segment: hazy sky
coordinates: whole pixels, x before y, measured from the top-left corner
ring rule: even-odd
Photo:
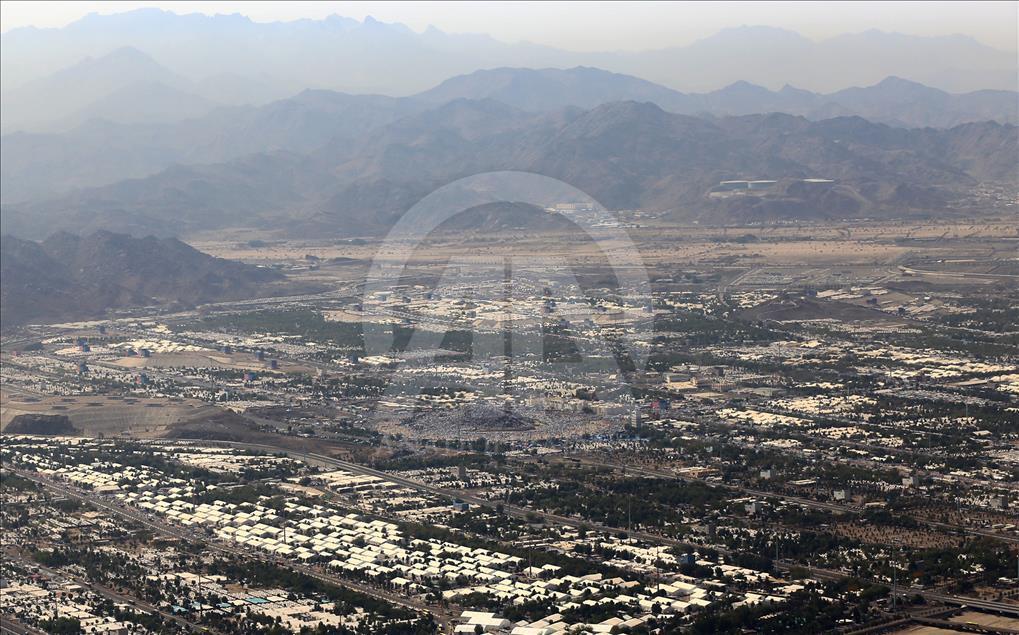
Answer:
[[[4,32],[20,26],[61,27],[91,12],[114,13],[140,7],[159,7],[178,13],[241,13],[258,22],[310,18],[318,19],[335,14],[361,19],[369,15],[385,22],[401,22],[419,32],[431,24],[445,31],[457,33],[486,33],[506,42],[529,41],[571,50],[638,50],[683,45],[727,27],[743,25],[765,25],[788,28],[814,39],[875,28],[917,35],[965,34],[1000,49],[1018,50],[1019,2],[718,2],[648,2],[280,2],[172,2],[99,2],[59,1],[37,2],[6,0],[0,3],[0,27]]]

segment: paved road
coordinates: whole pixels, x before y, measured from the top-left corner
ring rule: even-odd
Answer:
[[[899,270],[904,273],[908,273],[913,275],[941,277],[965,279],[968,278],[976,279],[997,278],[1010,279],[1019,278],[1019,275],[1015,274],[987,273],[929,270],[918,269],[904,266],[900,266]]]
[[[205,443],[238,448],[258,449],[273,452],[283,452],[294,458],[307,460],[311,459],[320,464],[345,469],[354,473],[375,476],[404,486],[451,499],[458,499],[473,504],[492,508],[501,503],[470,495],[458,490],[449,490],[371,468],[355,463],[312,453],[305,453],[269,445],[214,441],[201,441]],[[511,505],[503,503],[504,512],[522,519],[534,514],[549,520],[573,527],[582,527],[613,533],[625,531],[630,535],[639,539],[692,549],[705,547],[652,533],[602,525],[594,522]],[[777,498],[812,508],[835,512],[857,514],[863,510],[854,506],[815,500],[738,486],[721,485],[747,495]],[[582,463],[649,476],[695,482],[700,480],[678,475],[672,472],[584,459],[580,459]],[[997,539],[1010,543],[1019,543],[1019,539],[996,532],[965,528],[940,522],[924,521],[933,526],[948,530]],[[725,549],[713,547],[717,552],[728,553]]]
[[[5,616],[0,616],[0,633],[7,635],[45,635],[44,631],[26,625],[12,618]]]
[[[761,269],[760,267],[751,267],[728,282],[719,285],[716,291],[716,295],[719,302],[724,303],[726,298],[726,294],[729,288],[741,284],[744,279],[752,275]]]
[[[1001,614],[1019,617],[1019,605],[990,600],[986,600],[965,596],[959,596],[932,591],[922,590],[915,590],[908,588],[896,588],[896,595],[904,597],[919,595],[928,601],[965,607],[970,607]],[[777,564],[784,569],[799,568],[805,569],[814,577],[831,580],[840,580],[851,576],[838,571],[812,567],[805,567],[791,561],[782,561]],[[887,582],[878,580],[863,578],[857,578],[873,583],[887,586]]]

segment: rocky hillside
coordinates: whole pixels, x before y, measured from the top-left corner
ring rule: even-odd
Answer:
[[[87,236],[58,233],[39,243],[5,235],[0,246],[2,270],[2,322],[5,329],[25,322],[98,317],[108,309],[141,305],[164,304],[190,306],[198,303],[242,298],[261,294],[282,280],[282,275],[274,271],[209,256],[173,238],[137,238],[105,231],[99,231]]]

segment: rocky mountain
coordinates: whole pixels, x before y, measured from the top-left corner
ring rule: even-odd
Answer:
[[[263,293],[283,277],[274,271],[209,256],[173,238],[137,238],[105,231],[99,231],[87,236],[58,233],[39,243],[5,235],[0,240],[0,262],[2,266],[2,321],[4,329],[29,321],[87,318],[101,316],[106,309],[155,304],[177,304],[189,306],[197,303],[249,297]]]
[[[258,79],[268,85],[326,88],[348,92],[406,95],[425,90],[450,77],[482,69],[508,66],[532,68],[590,66],[631,75],[681,91],[708,92],[744,79],[775,90],[787,83],[826,93],[852,85],[869,86],[892,74],[954,92],[1016,88],[1017,62],[1014,51],[1000,51],[963,36],[923,37],[871,30],[815,41],[794,32],[771,27],[749,26],[726,29],[687,45],[640,52],[575,52],[526,43],[503,43],[485,35],[451,34],[432,28],[419,33],[403,25],[384,23],[369,17],[362,21],[338,16],[282,22],[256,22],[240,14],[207,16],[197,13],[182,15],[151,8],[109,15],[92,14],[60,29],[13,29],[0,36],[0,80],[6,90],[70,66],[87,57],[99,58],[121,47],[135,47],[174,72],[197,82],[211,76],[231,75]]]
[[[2,94],[3,110],[0,126],[4,133],[28,132],[47,133],[66,131],[96,119],[123,124],[146,124],[176,122],[205,115],[219,107],[244,104],[256,105],[297,93],[295,85],[286,83],[275,86],[257,79],[231,74],[204,77],[194,81],[169,69],[135,47],[125,46],[96,57],[89,56],[67,67],[16,86],[4,85]]]
[[[117,112],[108,112],[104,106],[129,109],[134,98],[144,97],[147,89],[161,91],[164,96],[182,94],[189,81],[165,67],[135,48],[127,47],[114,50],[97,58],[87,57],[73,65],[10,90],[4,90],[2,124],[3,131],[15,131],[22,128],[48,124],[59,129],[66,129],[92,116],[117,116]]]
[[[651,103],[614,102],[586,110],[571,108],[552,113],[529,113],[492,100],[459,100],[394,120],[353,141],[334,141],[311,153],[280,152],[250,156],[220,164],[171,168],[153,176],[80,191],[60,199],[4,208],[6,230],[29,236],[57,227],[80,231],[104,228],[171,234],[238,226],[267,228],[308,235],[360,235],[384,233],[409,206],[438,187],[467,175],[499,170],[520,170],[550,176],[582,189],[610,209],[646,209],[687,219],[793,218],[837,218],[864,215],[944,214],[954,199],[966,196],[981,182],[997,182],[1016,189],[1017,127],[988,122],[967,124],[945,130],[897,128],[856,117],[840,117],[820,121],[784,114],[705,118],[670,113]],[[721,181],[773,180],[748,192],[717,190]]]
[[[132,84],[115,93],[125,99],[110,98],[78,111],[77,117],[93,117],[65,133],[18,133],[5,135],[0,146],[0,195],[6,203],[52,198],[79,188],[98,186],[148,176],[175,165],[189,166],[227,161],[252,154],[285,151],[304,153],[350,144],[399,119],[435,109],[457,99],[496,101],[529,112],[553,113],[566,108],[588,109],[615,101],[652,102],[669,112],[720,117],[775,112],[801,115],[814,120],[854,115],[900,127],[949,127],[979,121],[1019,124],[1019,94],[1006,91],[985,91],[956,95],[892,77],[871,87],[847,89],[826,96],[787,86],[776,92],[742,81],[710,93],[686,94],[633,77],[580,66],[572,69],[541,69],[501,68],[455,77],[422,94],[401,98],[310,90],[265,105],[221,108],[200,116],[168,122],[187,113],[197,115],[207,108],[205,99],[158,85]]]
[[[635,77],[587,67],[551,69],[502,68],[479,71],[447,80],[433,89],[419,94],[417,98],[430,103],[440,103],[454,99],[493,99],[525,110],[546,111],[572,106],[586,109],[614,101],[652,102],[667,111],[682,114],[705,114],[727,116],[779,112],[817,119],[854,115],[901,127],[949,127],[973,121],[994,121],[1011,124],[1019,124],[1019,92],[1003,90],[983,90],[969,93],[955,94],[896,77],[888,77],[873,86],[850,88],[827,94],[812,92],[787,85],[776,91],[742,80],[707,93],[684,93]]]
[[[547,212],[544,208],[529,203],[513,202],[502,202],[469,207],[440,225],[439,231],[458,232],[473,232],[489,234],[511,232],[537,233],[575,230],[575,226],[561,214]]]
[[[681,90],[704,92],[742,80],[775,89],[788,84],[823,93],[837,91],[848,85],[868,86],[888,76],[902,77],[951,92],[966,92],[984,89],[1017,90],[1015,51],[996,50],[963,35],[921,37],[872,29],[857,33],[848,33],[816,41],[787,29],[749,25],[729,28],[685,46],[632,54],[620,59],[605,55],[585,59],[585,64],[634,75]]]
[[[368,95],[350,95],[328,91],[307,90],[293,97],[258,107],[238,107],[220,108],[206,115],[173,123],[151,124],[123,124],[101,119],[93,119],[65,133],[17,133],[4,135],[0,144],[0,190],[4,201],[23,201],[62,194],[78,188],[103,185],[127,179],[148,176],[170,167],[218,163],[252,154],[282,151],[310,152],[330,143],[348,142],[400,117],[420,109],[414,100]]]
[[[458,99],[492,99],[524,110],[535,111],[555,110],[570,106],[590,108],[612,101],[631,100],[653,102],[666,109],[688,108],[685,95],[675,90],[636,77],[589,67],[532,69],[504,67],[477,71],[447,79],[435,87],[416,95],[419,99],[428,103],[439,104]]]
[[[158,82],[141,81],[126,85],[70,114],[60,122],[62,128],[75,127],[87,121],[112,121],[124,124],[168,123],[203,116],[220,105],[199,95]]]
[[[912,127],[947,127],[975,121],[994,121],[1011,124],[1019,124],[1019,94],[1013,90],[980,90],[966,93],[954,94],[891,75],[874,86],[844,89],[828,95],[820,96],[812,110],[802,114],[823,113],[833,105],[852,113],[866,118],[891,124]]]

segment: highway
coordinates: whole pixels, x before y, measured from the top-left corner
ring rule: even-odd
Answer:
[[[10,617],[0,615],[0,633],[7,635],[45,635],[44,631],[26,625]]]
[[[270,445],[220,441],[201,441],[202,444],[216,445],[244,449],[254,449],[277,453],[284,453],[292,458],[313,461],[321,465],[340,468],[356,473],[374,476],[414,489],[450,499],[458,499],[472,504],[493,508],[501,502],[470,495],[458,490],[449,490],[339,459],[318,454],[302,452]],[[627,531],[629,535],[651,542],[657,542],[692,549],[705,547],[652,533],[602,525],[590,521],[502,503],[505,512],[516,517],[523,518],[535,514],[551,521],[574,527],[581,527],[615,533]],[[857,514],[863,511],[859,507],[831,502],[821,501],[734,485],[712,484],[724,487],[745,495],[766,498],[778,498],[788,502],[831,512]],[[680,475],[673,472],[584,459],[579,459],[582,464],[601,467],[645,476],[690,482],[705,482],[699,479]],[[1000,540],[1012,544],[1019,544],[1019,538],[985,530],[966,528],[934,521],[923,521],[932,526],[947,530]],[[722,553],[727,553],[725,549],[712,547]]]
[[[1019,275],[1014,274],[968,272],[948,271],[926,270],[903,266],[899,267],[900,272],[913,275],[955,278],[966,280],[968,278],[975,279],[1000,278],[1008,280],[1011,279],[1019,278]]]
[[[313,460],[321,465],[339,468],[358,474],[374,476],[402,485],[449,498],[458,498],[479,506],[494,508],[500,502],[470,495],[458,490],[449,490],[345,461],[311,453],[306,454],[268,445],[223,441],[215,441],[211,443],[227,446],[258,449],[273,453],[283,452],[292,458]],[[618,527],[610,527],[579,519],[503,504],[503,511],[507,514],[523,519],[530,515],[537,515],[546,520],[573,527],[583,527],[611,533],[617,533],[628,530]],[[1019,605],[925,591],[919,592],[929,601],[939,601],[961,605],[965,604],[1008,615],[1019,615]],[[642,531],[631,531],[627,534],[646,541],[691,549],[705,548],[699,545]],[[787,496],[791,500],[806,505],[816,505],[842,512],[850,511],[842,506],[795,496]],[[852,577],[841,572],[818,569],[810,569],[833,579],[842,579]],[[772,496],[776,494],[748,488],[738,488],[745,493],[762,496]],[[672,473],[648,471],[655,476],[675,479],[680,477]],[[775,564],[785,570],[801,566],[794,562]],[[620,470],[623,466],[593,463],[592,464]],[[711,546],[717,551],[731,555],[731,550]],[[633,468],[629,466],[628,471],[633,472]]]
[[[929,602],[935,602],[963,607],[969,607],[1005,615],[1019,617],[1019,604],[1013,604],[991,600],[986,600],[965,596],[959,596],[932,591],[922,590],[916,590],[909,588],[899,587],[895,589],[896,596],[907,597],[914,595],[919,595]],[[821,579],[839,580],[851,577],[841,572],[801,565],[792,561],[782,561],[778,564],[784,569],[801,568],[809,572],[811,576]],[[886,581],[863,578],[857,578],[876,584],[888,586]]]

